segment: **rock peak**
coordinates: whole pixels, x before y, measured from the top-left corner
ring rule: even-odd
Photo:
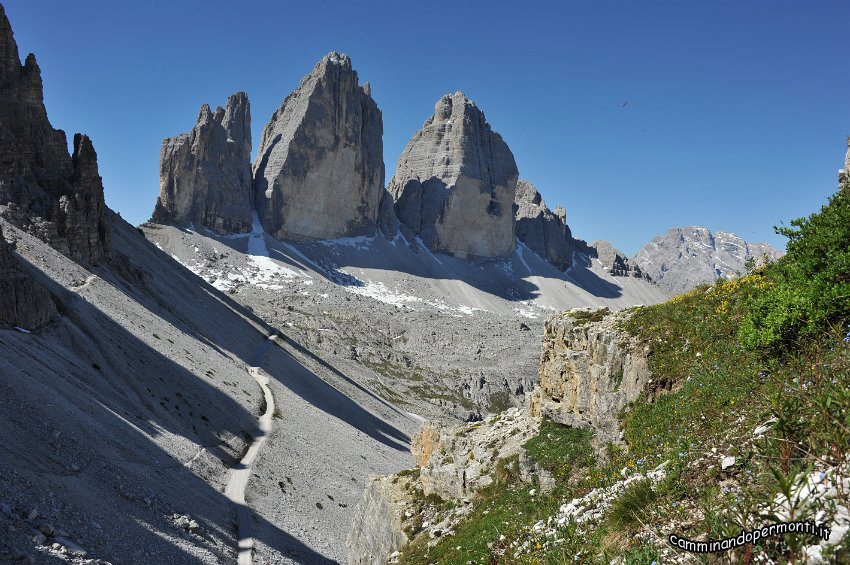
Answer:
[[[19,73],[20,67],[20,60],[17,46],[11,25],[5,13],[4,7],[0,3],[0,81],[5,82],[10,74],[15,74]]]
[[[349,54],[341,53],[336,51],[332,51],[325,56],[320,62],[319,65],[322,65],[324,63],[328,63],[336,65],[340,65],[349,69],[353,66]]]
[[[290,239],[321,239],[374,234],[381,199],[384,192],[384,172],[382,139],[383,129],[381,112],[369,94],[370,88],[360,87],[349,56],[333,52],[321,60],[274,113],[264,131],[254,168],[254,179],[257,211],[265,229],[275,237]]]
[[[398,218],[414,235],[419,236],[430,249],[465,257],[503,257],[512,254],[515,248],[513,207],[518,174],[513,155],[499,134],[493,131],[480,110],[461,92],[441,97],[436,103],[434,113],[411,139],[400,157],[396,174],[390,185]]]
[[[565,210],[559,206],[554,213],[547,207],[541,195],[533,184],[524,180],[518,180],[514,208],[516,227],[516,238],[532,251],[562,271],[572,265],[573,240],[571,232],[565,221]]]
[[[65,133],[51,126],[43,102],[41,73],[34,54],[27,55],[25,64],[21,66],[11,26],[4,10],[0,4],[0,92],[3,102],[0,114],[0,204],[6,206],[4,217],[75,259],[96,264],[110,252],[110,233],[106,221],[102,181],[98,173],[95,151],[87,136],[75,135],[73,157],[69,154]]]
[[[655,238],[641,248],[632,261],[646,273],[655,282],[664,289],[677,294],[685,292],[699,285],[712,283],[718,278],[729,278],[746,271],[745,262],[751,258],[760,261],[764,255],[775,260],[783,254],[766,243],[749,243],[733,233],[720,231],[714,232],[702,226],[689,226],[684,228],[672,228],[664,235]]]
[[[193,131],[163,140],[160,159],[160,179],[161,191],[152,217],[153,221],[163,223],[199,224],[219,233],[246,232],[252,229],[253,197],[252,193],[250,107],[247,95],[242,91],[228,97],[225,109],[218,107],[213,115],[208,104],[202,105]]]

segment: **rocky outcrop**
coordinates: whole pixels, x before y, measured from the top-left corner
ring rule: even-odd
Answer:
[[[58,315],[56,306],[48,290],[31,278],[21,267],[13,252],[13,246],[4,239],[2,227],[0,227],[0,324],[17,327],[26,330],[34,330],[42,327],[54,319]]]
[[[510,472],[518,472],[526,482],[542,477],[525,473],[520,469],[524,456],[522,445],[537,433],[540,423],[526,407],[510,409],[485,421],[469,423],[458,426],[446,426],[426,421],[412,440],[411,449],[418,468],[387,476],[370,476],[347,540],[348,564],[382,564],[404,562],[397,552],[413,538],[425,537],[430,545],[437,543],[443,536],[452,533],[454,527],[473,509],[472,500],[474,493],[495,481],[499,459],[514,460]],[[446,512],[442,500],[456,501]],[[525,470],[537,473],[532,464]]]
[[[29,54],[22,66],[9,21],[0,5],[0,136],[0,213],[14,224],[44,240],[63,253],[77,260],[96,263],[105,258],[110,251],[110,233],[106,223],[103,187],[98,171],[95,151],[88,136],[76,134],[74,138],[74,154],[69,156],[65,132],[51,127],[44,104],[40,69],[33,54]]]
[[[513,155],[499,134],[493,131],[476,105],[458,91],[453,95],[443,96],[436,104],[434,114],[411,139],[400,157],[396,173],[389,187],[395,201],[395,210],[399,220],[414,235],[420,237],[428,248],[462,257],[504,257],[512,254],[515,247],[513,206],[518,175]]]
[[[850,138],[848,138],[848,147],[847,151],[845,155],[844,168],[839,170],[838,176],[839,184],[839,189],[843,189],[847,184],[850,179]]]
[[[631,314],[627,310],[607,315],[607,311],[570,310],[553,316],[545,322],[540,367],[540,383],[532,395],[531,408],[532,415],[548,417],[557,422],[574,427],[588,427],[594,429],[596,445],[603,445],[607,442],[620,440],[618,415],[625,406],[639,397],[651,380],[647,357],[648,351],[646,347],[620,329],[619,325]],[[599,321],[591,321],[598,316]]]
[[[347,561],[348,565],[384,565],[393,554],[409,541],[408,537],[402,529],[402,522],[406,509],[411,502],[411,497],[405,488],[410,479],[400,482],[397,476],[377,476],[368,476],[367,483],[346,542]]]
[[[782,253],[766,243],[749,243],[732,233],[719,231],[714,233],[703,227],[692,226],[685,228],[672,228],[663,236],[657,237],[643,247],[634,257],[634,262],[660,286],[666,290],[679,294],[690,290],[701,284],[710,284],[719,278],[730,278],[746,271],[746,262],[750,259],[755,260],[757,264],[762,262],[765,256],[772,261],[782,257]]]
[[[633,277],[651,279],[646,273],[644,273],[636,263],[628,258],[623,252],[613,247],[611,243],[605,240],[597,240],[590,243],[589,244],[582,240],[575,240],[574,245],[576,250],[592,259],[597,259],[602,266],[613,276]]]
[[[470,496],[495,481],[494,471],[497,460],[521,454],[523,444],[534,435],[539,428],[539,419],[524,407],[519,409],[515,407],[501,413],[492,420],[466,424],[462,426],[444,427],[428,422],[424,423],[422,429],[413,437],[412,450],[419,466],[419,483],[425,495],[435,494],[443,499],[453,499]],[[498,451],[492,448],[498,444]]]
[[[603,310],[573,310],[553,316],[545,324],[540,367],[540,384],[526,399],[525,406],[512,408],[481,421],[448,427],[427,420],[411,442],[411,450],[418,468],[386,477],[371,477],[361,505],[364,510],[356,520],[349,538],[350,549],[358,535],[364,540],[349,557],[353,563],[392,563],[405,561],[395,553],[402,545],[388,544],[389,539],[413,540],[433,545],[452,533],[471,510],[475,493],[497,481],[518,479],[545,493],[555,487],[556,478],[525,452],[524,445],[539,433],[544,417],[569,426],[591,428],[594,432],[591,442],[600,457],[604,457],[607,443],[621,441],[618,415],[631,402],[636,400],[651,384],[646,347],[619,328],[631,314],[627,311],[612,314]],[[452,500],[451,504],[428,504],[434,500]],[[400,529],[405,538],[391,536]]]
[[[321,239],[374,234],[381,199],[384,193],[384,172],[382,138],[383,129],[381,113],[371,96],[369,85],[360,86],[349,56],[333,52],[324,57],[302,81],[298,88],[285,99],[264,130],[254,169],[256,204],[260,219],[267,232],[278,238],[301,239]]]
[[[159,223],[177,223],[202,225],[218,233],[246,232],[252,229],[253,196],[252,189],[250,106],[247,94],[240,92],[228,97],[225,110],[219,107],[213,113],[206,103],[201,108],[193,131],[163,140],[160,156],[160,193],[152,219]]]
[[[570,230],[566,223],[566,214],[563,208],[557,206],[555,214],[546,206],[540,194],[530,182],[523,180],[518,180],[514,206],[517,239],[534,252],[561,270],[569,268],[572,264],[572,254],[573,250],[572,237]]]

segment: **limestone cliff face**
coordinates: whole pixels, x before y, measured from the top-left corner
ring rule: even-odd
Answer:
[[[0,213],[10,221],[47,242],[58,250],[75,259],[95,264],[106,257],[110,250],[110,233],[106,223],[103,188],[97,167],[96,154],[89,137],[78,134],[74,137],[74,154],[69,156],[65,133],[51,127],[43,101],[42,81],[39,67],[33,54],[27,56],[25,63],[21,66],[16,42],[4,10],[0,5],[0,134]]]
[[[401,480],[393,476],[369,476],[367,483],[346,542],[347,560],[348,565],[383,565],[387,563],[390,556],[410,540],[402,529],[402,522],[406,508],[413,501],[405,486],[410,482],[409,478]]]
[[[637,399],[651,379],[645,346],[618,328],[618,324],[630,315],[627,311],[608,314],[599,322],[583,322],[580,310],[573,310],[552,316],[544,325],[540,370],[540,382],[532,397],[531,410],[534,415],[545,416],[564,425],[593,428],[598,444],[620,440],[618,413],[629,403]]]
[[[470,496],[494,481],[493,470],[498,459],[507,458],[521,453],[523,444],[534,435],[539,427],[539,419],[525,408],[512,408],[500,414],[498,419],[493,422],[467,424],[463,426],[443,427],[426,421],[420,432],[413,437],[412,450],[420,468],[419,483],[426,496],[433,493],[447,500]],[[496,451],[492,446],[499,446]]]
[[[400,157],[396,173],[389,187],[395,201],[395,210],[400,222],[432,250],[453,254],[462,257],[501,257],[511,255],[515,247],[513,206],[518,175],[513,155],[499,134],[493,131],[476,105],[458,91],[453,95],[443,96],[436,104],[434,114],[411,139]]]
[[[13,253],[13,246],[4,239],[2,227],[0,227],[0,324],[19,327],[31,331],[46,325],[57,316],[57,308],[49,292],[29,276],[21,267]]]
[[[566,223],[566,213],[563,208],[557,207],[554,213],[547,207],[540,194],[530,182],[523,180],[518,180],[514,205],[517,239],[540,256],[561,270],[568,268],[572,265],[573,242],[571,232]]]
[[[275,112],[264,130],[254,169],[254,187],[258,214],[267,232],[278,238],[299,239],[321,239],[374,234],[381,200],[385,191],[382,138],[383,129],[381,113],[371,96],[369,85],[360,86],[349,56],[331,52],[319,62]]]
[[[228,97],[225,109],[218,107],[214,113],[206,103],[201,107],[196,124],[192,131],[163,141],[160,157],[160,193],[152,220],[161,223],[181,223],[202,225],[218,233],[246,232],[252,229],[253,196],[252,189],[250,106],[247,94],[240,92]]]

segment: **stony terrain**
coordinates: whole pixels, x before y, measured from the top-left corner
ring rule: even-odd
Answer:
[[[202,225],[219,233],[245,232],[251,229],[254,204],[250,156],[252,147],[250,105],[246,93],[240,92],[228,97],[225,109],[217,107],[214,114],[206,103],[201,108],[193,131],[163,140],[160,158],[160,193],[153,215],[155,221]]]
[[[24,265],[16,259],[13,247],[4,237],[2,228],[0,228],[0,323],[27,331],[37,330],[52,321],[57,316],[57,307],[48,290],[34,279],[25,269]]]
[[[118,563],[153,563],[227,562],[235,558],[233,507],[220,491],[256,425],[263,394],[246,369],[273,329],[159,251],[116,216],[112,216],[114,253],[125,258],[120,266],[90,271],[6,223],[3,231],[17,239],[18,260],[36,268],[39,280],[62,306],[59,320],[29,334],[10,328],[0,329],[0,374],[16,376],[2,381],[4,443],[3,466],[17,470],[0,478],[0,501],[14,510],[2,551],[44,559],[51,554],[52,537],[43,544],[31,532],[39,523],[25,518],[34,511],[52,526],[69,532],[67,538],[94,556]],[[295,360],[303,346],[295,343],[267,352],[263,365],[269,374],[279,413],[254,473],[264,481],[249,485],[248,502],[255,508],[258,551],[272,551],[284,562],[299,562],[309,557],[339,560],[352,509],[368,473],[396,469],[407,464],[406,441],[415,420],[377,400],[354,381],[344,379],[328,363]],[[291,512],[284,520],[261,501],[283,495],[277,485],[284,468]],[[321,509],[315,505],[329,494],[342,503]],[[44,449],[32,450],[33,430],[37,432]],[[351,449],[346,465],[337,457]],[[311,441],[317,432],[329,441]],[[112,528],[120,523],[121,536]]]
[[[283,102],[264,129],[254,168],[256,205],[260,220],[267,232],[279,238],[302,239],[317,239],[374,234],[380,202],[384,194],[383,129],[381,112],[372,98],[369,83],[360,86],[349,56],[333,52],[323,58]]]
[[[431,251],[440,251],[462,257],[509,257],[515,249],[513,208],[518,172],[512,153],[499,134],[492,130],[482,111],[460,91],[437,100],[433,114],[413,136],[403,151],[389,189],[395,201],[395,209],[400,222],[409,229],[410,237],[418,236]]]
[[[543,319],[554,311],[587,304],[606,305],[613,310],[635,304],[652,304],[664,299],[666,294],[645,280],[610,276],[602,267],[581,255],[572,269],[563,273],[520,244],[511,258],[473,262],[432,252],[418,242],[408,242],[401,234],[391,241],[382,236],[307,242],[280,242],[264,233],[258,224],[253,234],[220,237],[213,233],[149,224],[142,227],[148,238],[215,287],[222,290],[316,354],[340,364],[346,374],[361,376],[377,394],[419,416],[455,419],[478,418],[521,401],[537,380],[538,345]]]
[[[757,263],[762,262],[765,256],[770,260],[775,260],[783,254],[766,243],[749,243],[732,233],[720,231],[712,232],[706,228],[693,226],[685,228],[671,228],[665,235],[657,237],[642,247],[632,261],[655,282],[664,289],[674,294],[681,294],[701,284],[711,284],[718,278],[730,278],[740,273],[746,273],[746,262],[752,258]]]

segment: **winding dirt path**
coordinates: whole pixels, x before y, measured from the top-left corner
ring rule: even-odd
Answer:
[[[264,355],[272,345],[277,336],[272,334],[256,353],[253,365],[249,368],[249,372],[263,390],[266,408],[264,412],[259,418],[258,426],[259,430],[239,464],[232,472],[225,489],[225,495],[235,504],[237,523],[238,555],[238,565],[252,565],[252,552],[254,544],[251,519],[251,511],[245,502],[245,491],[251,475],[251,466],[259,451],[268,436],[272,426],[272,417],[275,409],[274,398],[268,385],[269,377],[263,372],[261,367]]]

